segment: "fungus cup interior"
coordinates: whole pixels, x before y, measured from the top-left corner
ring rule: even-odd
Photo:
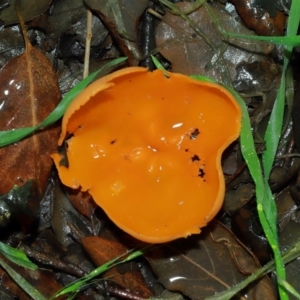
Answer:
[[[181,74],[170,73],[168,79],[160,69],[150,73],[145,68],[131,67],[113,73],[96,81],[84,90],[71,104],[64,115],[59,145],[66,139],[66,157],[59,153],[52,154],[62,182],[69,187],[89,192],[97,203],[107,214],[113,222],[123,230],[136,238],[149,243],[161,243],[200,232],[200,228],[206,225],[217,213],[222,206],[225,190],[224,179],[221,166],[221,155],[225,148],[238,137],[241,125],[241,111],[236,101],[228,91],[217,84],[197,81]],[[64,160],[68,162],[67,166],[62,165]]]

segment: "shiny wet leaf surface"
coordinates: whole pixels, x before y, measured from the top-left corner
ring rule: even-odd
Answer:
[[[249,113],[256,151],[260,157],[266,148],[264,136],[281,81],[283,49],[268,43],[222,36],[218,26],[230,32],[251,35],[282,35],[286,33],[285,21],[289,7],[289,1],[210,1],[206,7],[199,2],[172,1],[120,1],[22,0],[20,10],[26,22],[30,44],[25,49],[15,10],[15,1],[1,1],[0,6],[0,66],[0,130],[6,130],[35,126],[46,118],[60,101],[60,93],[64,94],[82,79],[84,61],[86,30],[86,8],[92,9],[92,39],[90,53],[90,70],[96,70],[116,58],[125,56],[129,58],[125,64],[111,64],[118,68],[141,65],[154,68],[149,55],[153,53],[165,69],[189,75],[193,74],[210,76],[235,88],[243,98]],[[57,141],[60,125],[56,125],[35,132],[22,140],[0,149],[0,241],[23,251],[38,267],[37,271],[27,270],[0,258],[27,281],[47,299],[63,287],[94,272],[96,268],[133,249],[140,249],[142,244],[114,226],[88,193],[67,188],[61,184],[49,156],[57,150]],[[222,163],[226,184],[225,202],[217,218],[221,224],[214,221],[199,235],[162,245],[131,262],[119,265],[84,283],[84,287],[76,287],[70,295],[77,299],[190,299],[205,299],[225,290],[229,290],[274,257],[263,233],[257,213],[255,186],[241,153],[241,145],[237,139],[223,154]],[[286,78],[286,111],[283,121],[282,135],[270,177],[270,185],[277,205],[279,241],[282,251],[286,251],[298,241],[300,193],[299,158],[299,86],[294,97],[294,84],[299,81],[299,53],[296,48],[292,57],[291,69]],[[236,299],[278,299],[276,282],[272,276],[266,276],[240,292]],[[32,299],[5,270],[1,268],[0,299]],[[299,265],[297,259],[287,265],[287,280],[299,292]],[[201,132],[191,131],[187,138],[192,141],[201,137]],[[213,111],[215,115],[225,113],[216,105]],[[193,163],[199,163],[199,154],[190,157]],[[111,68],[102,70],[101,76],[106,75]],[[120,214],[124,213],[120,205],[115,205]],[[219,136],[226,130],[226,121]],[[63,105],[60,114],[65,110]]]
[[[259,267],[257,260],[234,236],[229,230],[217,222],[213,223],[206,228],[200,236],[191,237],[186,240],[180,240],[170,243],[151,253],[146,256],[158,277],[161,282],[169,289],[173,291],[180,291],[193,299],[204,299],[212,295],[213,290],[215,293],[223,291],[243,280],[248,275]],[[255,294],[265,295],[266,299],[274,299],[275,295],[274,287],[269,279],[265,278],[256,286],[244,292],[245,296],[249,299],[255,299]]]

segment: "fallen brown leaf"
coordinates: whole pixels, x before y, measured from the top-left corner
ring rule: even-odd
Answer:
[[[93,214],[94,214],[95,209],[98,207],[91,196],[88,192],[84,192],[67,188],[67,190],[70,201],[74,207],[79,213],[83,215],[89,219],[91,219]]]
[[[146,254],[146,256],[160,281],[168,290],[181,292],[194,300],[199,300],[204,299],[229,288],[240,282],[260,267],[257,260],[250,251],[245,248],[235,237],[230,230],[218,222],[214,221],[202,231],[200,236],[192,236],[186,239],[181,239],[165,245],[157,249]],[[269,278],[265,276],[246,290],[243,295],[238,295],[252,300],[257,299],[255,295],[260,295],[261,299],[276,299],[276,292]]]
[[[38,124],[46,118],[59,102],[61,96],[56,74],[49,60],[39,51],[32,46],[25,36],[26,51],[21,55],[10,60],[0,71],[0,130],[8,130],[19,128],[34,126]],[[44,192],[51,169],[52,163],[51,159],[49,155],[55,151],[59,128],[53,126],[50,128],[39,131],[27,138],[23,140],[0,149],[0,159],[1,163],[0,176],[1,181],[0,186],[0,194],[4,194],[11,190],[14,185],[21,186],[28,181],[32,180],[35,191],[39,199]]]
[[[172,64],[172,71],[190,75],[200,74],[211,77],[220,82],[228,84],[236,75],[236,68],[239,63],[243,61],[253,61],[265,59],[261,54],[268,54],[273,47],[265,43],[259,42],[252,43],[244,40],[231,40],[228,44],[224,42],[224,38],[213,23],[210,15],[204,6],[201,7],[187,16],[189,23],[178,15],[167,12],[156,29],[156,41],[157,47],[162,55]],[[222,29],[241,35],[253,35],[253,33],[227,12],[212,6],[209,8],[222,25]],[[190,5],[186,2],[180,2],[175,4],[178,9],[183,11]],[[198,33],[202,31],[202,36]]]
[[[84,248],[93,260],[95,264],[99,266],[126,253],[127,251],[126,247],[118,242],[109,240],[96,236],[86,237],[82,239],[82,244]],[[126,264],[122,266],[122,271],[118,268],[113,268],[106,272],[104,276],[108,279],[118,284],[133,294],[138,295],[146,299],[151,297],[153,295],[146,285],[139,271],[129,268],[126,269]]]

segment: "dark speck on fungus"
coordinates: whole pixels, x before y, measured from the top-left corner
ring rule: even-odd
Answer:
[[[199,156],[195,154],[192,158],[191,157],[192,162],[199,161],[200,161],[200,160]]]
[[[198,176],[202,178],[205,176],[205,173],[203,169],[201,168],[200,167]]]
[[[196,139],[200,132],[198,128],[194,129],[194,130],[190,135],[190,139],[193,139],[191,140]]]

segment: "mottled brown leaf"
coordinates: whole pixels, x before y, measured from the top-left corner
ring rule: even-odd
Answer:
[[[56,74],[49,60],[39,51],[34,48],[27,41],[25,53],[10,60],[0,71],[0,130],[7,130],[37,125],[46,118],[59,102],[60,98],[60,92]],[[49,155],[55,150],[59,128],[53,127],[37,132],[33,135],[17,143],[4,147],[0,149],[0,159],[1,163],[0,174],[0,194],[6,193],[15,185],[21,186],[29,180],[34,180],[39,198],[44,191],[51,170],[52,162]]]
[[[93,260],[95,264],[99,266],[126,253],[127,251],[126,247],[118,242],[109,240],[96,236],[86,237],[82,239],[82,244],[84,248]],[[109,277],[109,279],[117,283],[124,288],[134,294],[144,298],[149,298],[153,295],[146,285],[139,271],[137,270],[132,270],[132,267],[126,268],[127,264],[123,264],[122,270],[118,267],[110,270],[104,274],[104,277]]]
[[[168,289],[174,291],[179,291],[193,299],[204,299],[217,293],[225,290],[236,284],[244,279],[260,267],[256,259],[234,236],[229,230],[219,223],[214,222],[204,229],[200,236],[192,236],[185,240],[180,239],[146,254],[154,271],[158,276],[161,283]],[[271,282],[267,276],[247,290],[247,295],[248,299],[256,299],[255,294],[260,295],[262,299],[276,299],[275,292]]]
[[[22,1],[15,0],[11,0],[8,7],[2,11],[0,11],[0,20],[4,22],[5,25],[15,24],[19,22],[16,10],[16,3],[18,3],[18,8],[23,17],[25,22],[31,20],[45,12],[49,7],[51,0],[20,0]]]

